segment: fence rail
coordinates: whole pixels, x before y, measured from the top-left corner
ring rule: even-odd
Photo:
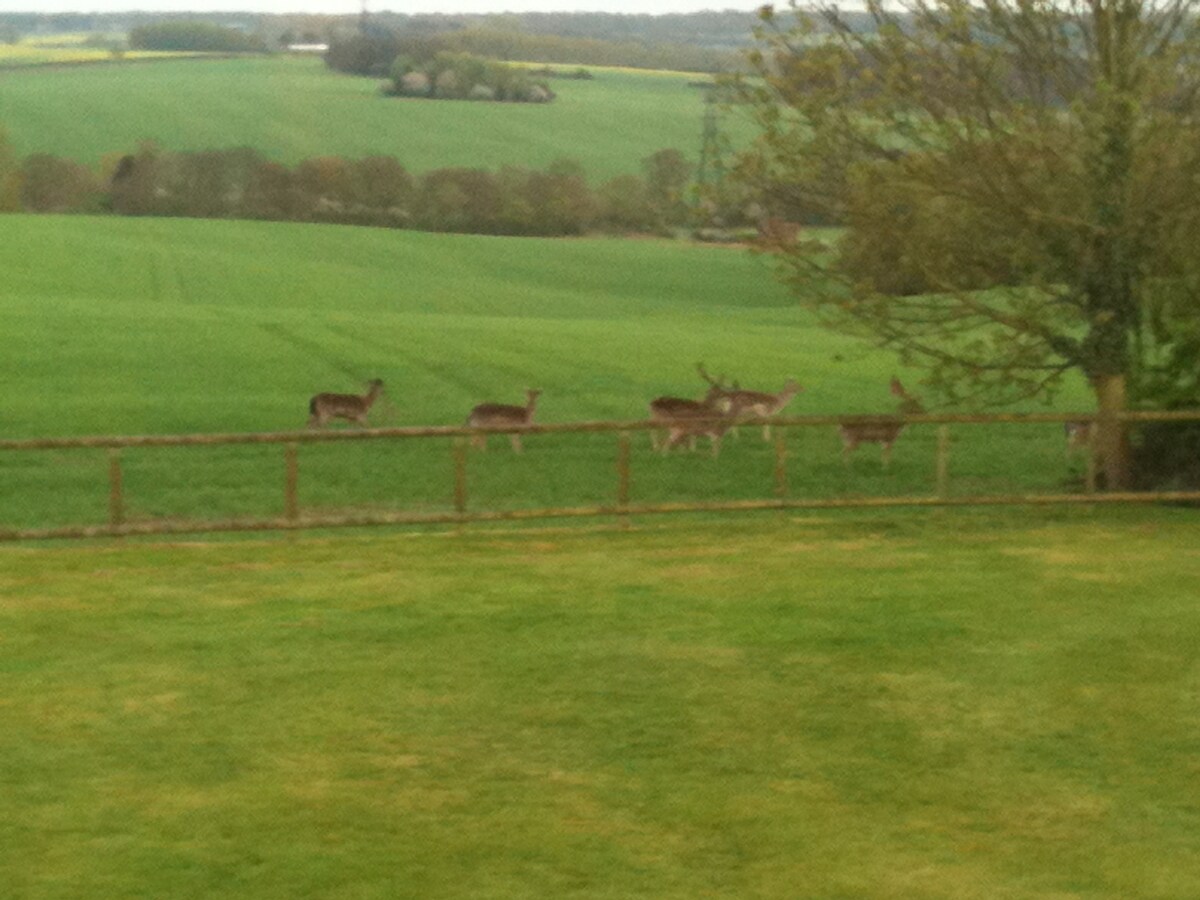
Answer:
[[[108,450],[108,522],[43,528],[5,528],[0,521],[0,541],[226,532],[269,531],[388,525],[440,525],[561,518],[618,517],[694,512],[869,508],[1200,502],[1200,490],[1096,493],[1096,468],[1090,453],[1084,493],[1026,493],[949,496],[950,424],[1035,424],[1097,421],[1096,413],[995,414],[841,415],[739,419],[738,425],[770,425],[778,429],[826,427],[845,424],[892,423],[938,425],[933,494],[824,498],[789,497],[786,444],[779,429],[775,434],[774,498],[699,502],[637,503],[630,502],[631,432],[663,429],[660,423],[645,421],[544,424],[505,428],[473,428],[452,426],[370,428],[340,430],[163,435],[91,436],[0,440],[0,451],[45,451],[71,449]],[[127,520],[121,450],[128,448],[283,444],[283,515],[202,520],[153,519],[138,522]],[[453,459],[453,513],[378,512],[323,515],[303,512],[298,499],[300,444],[412,439],[450,439]],[[466,439],[475,435],[603,433],[617,434],[615,504],[503,510],[468,510]],[[1126,412],[1114,417],[1123,422],[1200,422],[1200,410],[1161,412]]]
[[[349,429],[337,431],[300,430],[277,432],[213,433],[170,435],[102,435],[55,438],[0,439],[0,451],[64,449],[306,443],[371,440],[469,437],[478,434],[547,434],[662,430],[662,423],[644,420],[630,421],[596,421],[497,428],[473,428],[462,426],[431,426]],[[767,425],[789,427],[833,426],[862,423],[947,424],[1016,424],[1094,422],[1100,417],[1094,413],[1006,413],[998,414],[842,415],[829,415],[738,419],[738,425]],[[1130,411],[1115,417],[1122,422],[1200,421],[1200,410],[1159,412]]]

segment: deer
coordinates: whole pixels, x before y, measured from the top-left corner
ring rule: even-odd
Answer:
[[[779,393],[769,393],[742,389],[735,383],[732,389],[726,388],[710,378],[701,365],[700,370],[702,377],[712,385],[720,386],[721,393],[719,401],[724,411],[734,420],[749,418],[768,418],[779,414],[796,395],[805,389],[794,379],[790,379]],[[771,426],[767,422],[763,427],[763,441],[769,441]],[[736,438],[739,434],[735,424],[731,430]]]
[[[668,431],[661,445],[664,454],[687,439],[690,448],[694,449],[696,436],[705,435],[709,437],[714,458],[718,456],[721,437],[729,427],[729,417],[722,407],[722,398],[725,391],[723,380],[710,380],[710,387],[704,398],[699,401],[669,396],[657,397],[649,403],[650,420],[662,425]],[[660,450],[660,443],[657,432],[652,432],[651,437],[653,449]],[[699,367],[703,372],[703,363]]]
[[[725,399],[729,406],[729,410],[734,418],[768,418],[778,415],[791,401],[795,396],[804,391],[804,387],[794,379],[789,379],[778,394],[738,389],[727,393]],[[766,422],[763,426],[763,441],[770,441],[771,424]],[[734,433],[736,438],[738,432],[735,426]]]
[[[521,428],[532,424],[538,396],[543,392],[539,389],[528,389],[527,394],[527,402],[525,406],[490,403],[479,404],[472,409],[466,421],[466,427],[499,429],[504,428]],[[472,436],[472,444],[481,450],[486,449],[487,435],[481,433]],[[524,451],[518,434],[514,433],[509,436],[514,452],[519,453]]]
[[[365,427],[367,423],[367,414],[383,390],[384,382],[377,378],[367,383],[367,393],[363,395],[332,393],[319,393],[311,398],[309,404],[310,417],[308,421],[308,428],[323,427],[330,419],[341,418]]]
[[[879,443],[882,449],[882,463],[884,470],[889,467],[892,447],[907,425],[902,421],[877,420],[866,422],[844,422],[838,427],[843,445],[843,461],[848,466],[850,461],[850,455],[861,443]],[[906,391],[897,377],[893,375],[890,385],[890,392],[901,399],[897,409],[901,415],[921,414],[925,411],[921,402]]]

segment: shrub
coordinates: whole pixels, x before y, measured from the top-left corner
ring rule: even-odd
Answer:
[[[110,180],[110,204],[113,211],[126,215],[161,215],[167,213],[162,200],[165,189],[160,183],[165,165],[161,149],[153,142],[144,142],[136,153],[123,156],[118,162]]]
[[[494,234],[503,233],[504,209],[503,194],[494,176],[487,171],[465,168],[445,168],[428,173],[420,179],[416,195],[414,215],[418,226],[429,230]]]
[[[413,71],[405,74],[398,82],[396,93],[402,96],[415,97],[428,97],[432,89],[429,77],[422,72]]]
[[[367,35],[357,34],[332,40],[324,58],[327,66],[335,70],[357,75],[377,77],[387,75],[400,52],[400,47],[394,35],[386,34],[373,34]]]
[[[626,174],[616,176],[603,184],[598,193],[598,216],[602,224],[610,229],[620,231],[649,229],[654,226],[657,216],[655,208],[650,201],[645,181],[638,176]]]
[[[458,74],[452,69],[447,69],[436,75],[433,94],[439,98],[460,98],[465,94],[465,90]]]
[[[424,58],[408,53],[399,54],[390,65],[391,86],[385,90],[390,94],[409,97],[419,96],[446,99],[498,100],[517,102],[548,102],[555,97],[545,82],[535,81],[521,68],[486,60],[464,53],[440,52]]]
[[[20,203],[23,210],[33,212],[62,212],[91,210],[97,206],[100,194],[99,185],[91,170],[77,163],[47,154],[35,154],[26,158],[21,167],[20,190]]]

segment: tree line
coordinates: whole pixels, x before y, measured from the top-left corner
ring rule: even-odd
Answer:
[[[369,15],[371,26],[416,36],[476,29],[537,37],[554,36],[585,41],[634,45],[645,48],[657,45],[731,51],[746,46],[756,19],[753,12],[717,11],[664,15],[586,13],[413,14],[383,11]],[[271,46],[279,46],[279,37],[288,31],[295,35],[310,34],[322,41],[362,31],[362,16],[355,14],[336,15],[294,13],[125,11],[112,13],[94,12],[60,13],[0,12],[0,24],[22,34],[100,32],[111,35],[162,22],[201,21],[255,35]],[[558,57],[548,61],[561,63],[575,61]]]
[[[441,55],[469,55],[496,60],[579,65],[595,65],[705,72],[716,72],[732,68],[734,57],[724,52],[677,45],[646,45],[636,42],[617,42],[549,35],[534,35],[496,29],[472,28],[431,34],[374,29],[364,33],[337,34],[331,40],[324,60],[330,68],[344,73],[376,77],[387,77],[396,59],[426,60]]]
[[[262,38],[236,29],[204,21],[166,21],[137,26],[129,31],[127,41],[130,48],[150,51],[257,53],[266,52],[268,48]]]
[[[0,148],[0,211],[249,219],[348,224],[448,232],[525,236],[563,236],[597,232],[667,232],[690,221],[688,196],[693,167],[677,150],[663,149],[643,160],[642,173],[618,175],[592,188],[579,163],[564,159],[541,169],[507,166],[494,171],[455,166],[413,175],[393,156],[372,156],[354,160],[331,156],[306,159],[289,167],[248,148],[173,153],[148,142],[133,153],[108,157],[98,171],[74,161],[39,152],[18,160],[5,140]]]

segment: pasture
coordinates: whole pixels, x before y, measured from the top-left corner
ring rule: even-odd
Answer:
[[[777,390],[793,376],[807,389],[788,408],[789,414],[890,413],[895,401],[886,391],[895,360],[819,328],[774,281],[765,260],[738,249],[659,241],[499,239],[340,227],[239,222],[7,216],[0,219],[0,263],[8,288],[0,303],[0,345],[6,380],[0,432],[4,438],[292,430],[305,426],[309,397],[320,391],[356,391],[368,378],[381,377],[388,387],[371,420],[377,425],[461,425],[472,406],[483,401],[522,402],[526,387],[543,389],[536,421],[642,420],[656,395],[702,395],[696,362],[749,386]],[[283,475],[279,446],[130,450],[124,458],[129,519],[278,515]],[[301,454],[300,505],[316,513],[361,509],[445,512],[453,503],[450,442],[305,445]],[[480,509],[611,503],[615,488],[613,435],[531,436],[519,458],[494,437],[491,450],[470,456],[471,497]],[[106,460],[103,451],[0,452],[6,496],[0,527],[46,527],[104,521]],[[655,456],[644,433],[635,434],[631,499],[636,502],[770,497],[774,450],[752,429],[745,429],[715,460],[705,452]],[[789,435],[789,476],[795,495],[928,493],[932,490],[934,429],[915,428],[898,443],[891,471],[883,472],[876,447],[864,447],[845,468],[833,427]],[[962,491],[1060,490],[1080,473],[1064,461],[1061,428],[965,427],[955,433],[951,476]],[[1085,407],[1081,388],[1061,399],[1066,409]]]
[[[687,84],[702,76],[600,69],[594,81],[554,80],[557,99],[548,105],[409,100],[381,97],[379,80],[331,73],[319,59],[282,57],[165,61],[149,65],[114,65],[3,73],[3,123],[19,155],[42,151],[93,165],[109,154],[133,152],[140,141],[152,140],[175,152],[250,146],[276,161],[292,164],[304,158],[332,155],[356,158],[379,154],[395,157],[413,173],[454,166],[496,169],[508,165],[542,168],[559,159],[576,159],[595,183],[618,174],[639,172],[640,160],[659,150],[673,147],[695,159],[700,145],[703,92]]]
[[[1112,898],[1182,898],[1200,895],[1200,784],[1195,650],[1200,618],[1194,599],[1200,564],[1190,513],[1108,510],[1072,515],[907,515],[745,519],[632,530],[404,535],[173,544],[134,542],[0,549],[0,882],[11,897],[533,897]]]

